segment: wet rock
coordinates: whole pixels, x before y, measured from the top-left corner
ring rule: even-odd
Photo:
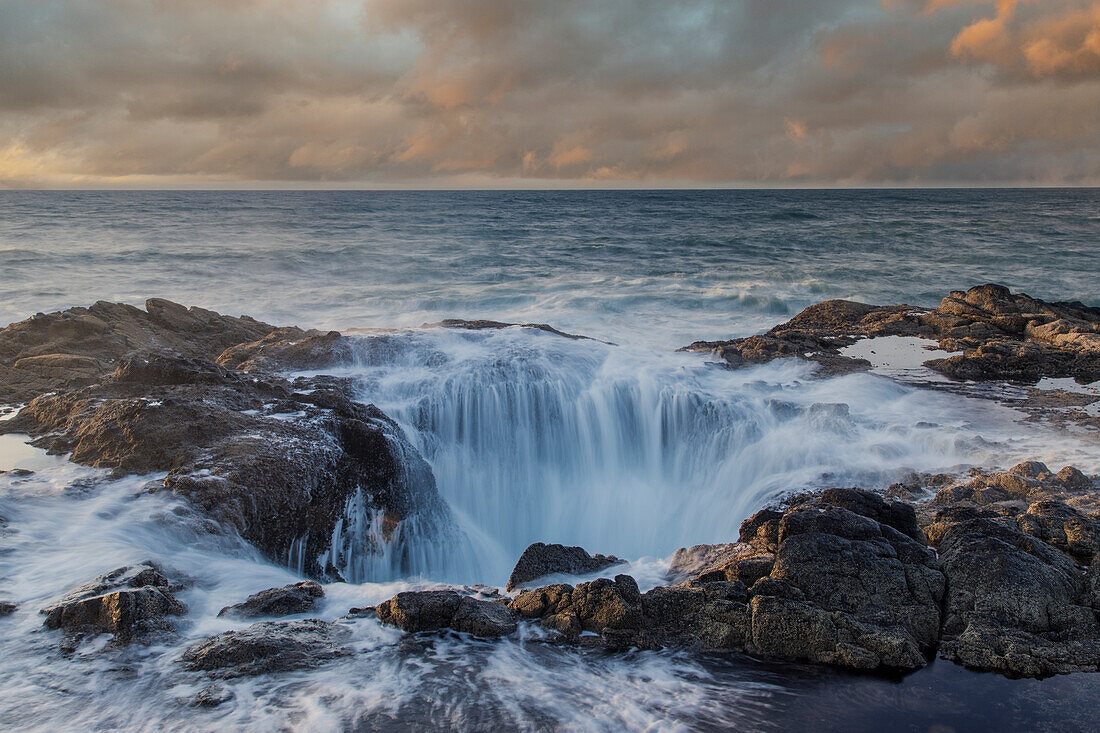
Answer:
[[[566,333],[545,324],[528,323],[524,324],[511,323],[485,320],[445,319],[439,322],[422,324],[421,328],[445,328],[471,330],[497,330],[515,327],[542,331],[573,340],[596,340],[586,336]]]
[[[310,611],[318,599],[324,596],[324,589],[314,581],[306,581],[281,587],[264,590],[250,596],[243,602],[223,608],[218,615],[239,618],[252,618],[293,615]]]
[[[18,604],[8,601],[0,601],[0,617],[8,616],[14,613],[18,608]]]
[[[464,596],[449,624],[450,628],[477,636],[486,637],[506,636],[516,631],[517,627],[516,615],[507,606],[500,602],[480,600]]]
[[[481,600],[462,595],[452,590],[402,592],[376,607],[377,616],[382,623],[395,626],[409,632],[431,631],[445,628],[449,628],[477,636],[492,637],[508,635],[516,630],[516,615],[505,605],[498,602]]]
[[[619,575],[614,579],[602,578],[573,586],[562,584],[521,592],[509,603],[510,607],[525,618],[540,619],[542,624],[575,638],[583,631],[601,634],[606,630],[631,630],[637,632],[643,628],[641,597],[637,584],[631,576]]]
[[[217,683],[211,683],[198,692],[191,700],[190,705],[196,707],[214,708],[232,700],[234,696],[232,692],[224,685]]]
[[[1096,617],[1094,590],[1073,560],[1059,550],[996,519],[987,516],[959,515],[952,518],[940,517],[945,526],[939,544],[942,567],[947,579],[941,655],[973,669],[994,671],[1014,677],[1037,677],[1077,671],[1094,671],[1100,668],[1100,625]]]
[[[926,366],[956,379],[981,380],[999,379],[1032,383],[1043,377],[1072,377],[1083,384],[1100,379],[1100,310],[1079,303],[1045,302],[1023,294],[1014,294],[1002,286],[989,284],[951,293],[933,310],[904,306],[877,306],[838,300],[827,301],[808,307],[794,318],[761,335],[726,341],[696,342],[683,350],[713,353],[734,368],[791,356],[819,362],[825,375],[869,367],[866,361],[840,356],[840,349],[863,337],[918,336],[937,340],[942,349],[963,353],[926,362]]]
[[[558,573],[577,575],[597,572],[613,565],[625,562],[613,556],[591,555],[581,547],[570,547],[559,544],[546,544],[538,542],[527,547],[517,562],[507,582],[506,589],[510,591],[521,585],[549,574]]]
[[[119,568],[74,589],[58,602],[42,610],[45,627],[53,629],[61,628],[78,633],[111,633],[118,643],[128,643],[147,632],[168,630],[172,628],[167,617],[186,613],[186,607],[173,596],[169,580],[153,565],[143,564]]]
[[[376,610],[379,620],[386,624],[395,626],[409,632],[429,631],[447,627],[457,611],[463,597],[458,593],[447,589],[437,591],[411,591],[399,593],[392,598],[378,605]]]
[[[919,533],[912,509],[860,490],[842,489],[800,498],[782,509],[760,511],[742,525],[740,544],[695,548],[682,554],[683,568],[692,568],[695,575],[682,585],[655,588],[642,595],[628,575],[576,585],[554,585],[520,592],[509,604],[517,613],[576,639],[583,630],[600,634],[608,648],[673,646],[745,652],[769,658],[818,662],[862,669],[914,669],[923,666],[938,640],[945,580],[933,550],[907,533]]]
[[[677,583],[713,570],[718,569],[745,553],[746,546],[739,543],[727,543],[712,545],[696,545],[689,548],[681,548],[677,550],[672,559],[666,577],[671,583]]]
[[[327,661],[350,654],[349,650],[341,645],[350,635],[350,631],[344,626],[315,619],[279,622],[271,621],[259,622],[239,631],[231,631],[211,637],[186,649],[181,658],[185,668],[194,671],[204,671],[215,677],[230,678],[317,667]]]
[[[206,516],[237,532],[276,560],[286,562],[293,547],[307,575],[335,579],[339,568],[319,566],[318,557],[342,558],[377,551],[375,544],[403,534],[394,531],[408,519],[443,543],[458,536],[448,509],[439,497],[431,471],[396,424],[375,407],[355,402],[348,382],[322,377],[289,381],[276,377],[259,378],[226,369],[208,360],[169,354],[153,354],[123,358],[113,372],[93,385],[36,397],[14,418],[0,425],[0,430],[23,432],[36,436],[35,445],[56,452],[69,452],[73,461],[126,473],[168,472],[166,479],[152,490],[166,490],[185,497]],[[383,515],[384,536],[368,539],[333,532],[338,523],[353,513],[371,512]]]

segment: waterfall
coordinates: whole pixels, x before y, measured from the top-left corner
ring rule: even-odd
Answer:
[[[963,437],[927,427],[953,418],[946,395],[924,393],[866,374],[815,380],[807,363],[789,360],[732,372],[692,354],[656,354],[589,341],[574,341],[526,328],[494,331],[427,330],[363,338],[358,341],[359,362],[347,370],[359,380],[361,397],[378,405],[400,424],[415,447],[430,465],[440,491],[471,543],[473,558],[431,558],[431,539],[405,544],[421,547],[429,574],[449,581],[502,583],[520,551],[533,541],[560,542],[625,557],[666,556],[682,545],[735,540],[740,522],[764,503],[783,493],[832,484],[885,485],[907,469],[941,469],[968,459],[974,446]]]

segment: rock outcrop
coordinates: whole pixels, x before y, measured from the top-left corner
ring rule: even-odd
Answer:
[[[1004,522],[975,510],[941,513],[936,519],[943,526],[938,548],[947,583],[941,655],[973,669],[996,671],[1010,676],[1037,677],[1077,671],[1100,670],[1100,626],[1095,593],[1079,566],[1064,553]]]
[[[379,552],[404,521],[446,542],[457,535],[448,509],[438,495],[431,471],[394,422],[375,407],[356,402],[353,387],[344,380],[322,377],[290,381],[274,373],[340,359],[346,345],[339,334],[280,329],[246,318],[235,318],[152,299],[144,311],[116,303],[36,317],[0,330],[0,401],[30,400],[14,419],[0,423],[0,431],[29,433],[39,447],[69,455],[73,461],[126,473],[166,472],[168,477],[149,488],[181,495],[206,515],[238,533],[272,557],[315,577],[340,578],[344,558]],[[383,534],[364,538],[333,531],[350,512],[382,517]],[[83,364],[75,371],[38,365],[28,371],[25,360],[62,352],[70,359],[95,359],[95,369]],[[399,547],[393,556],[408,557]]]
[[[591,555],[581,547],[537,542],[528,546],[521,555],[509,577],[506,587],[508,591],[536,579],[555,573],[577,575],[598,572],[610,566],[624,562],[618,558],[599,554]]]
[[[315,619],[275,622],[271,621],[259,622],[239,631],[231,631],[211,637],[186,649],[181,658],[185,668],[194,671],[203,671],[214,677],[225,678],[248,676],[316,667],[330,660],[351,654],[343,644],[350,636],[350,630],[344,626]]]
[[[642,595],[629,575],[577,585],[557,585],[521,592],[511,606],[525,616],[575,638],[584,630],[602,635],[609,646],[633,645],[645,648],[672,645],[747,652],[769,658],[821,662],[862,669],[914,669],[923,666],[937,641],[945,582],[934,553],[911,535],[920,533],[912,508],[856,489],[833,490],[779,510],[767,509],[743,523],[740,544],[696,548],[681,554],[681,574],[689,555],[695,576],[686,585],[656,588]]]
[[[431,631],[447,628],[484,637],[495,637],[509,635],[517,629],[516,615],[506,606],[499,602],[482,600],[463,595],[453,590],[405,591],[376,607],[377,618],[383,623],[397,627],[409,632]]]
[[[16,603],[8,601],[0,601],[0,617],[8,616],[14,613],[18,609],[18,605]]]
[[[218,615],[244,619],[293,615],[311,611],[317,600],[324,596],[324,589],[314,581],[304,581],[282,587],[264,590],[250,596],[242,602],[221,609]]]
[[[61,629],[80,634],[112,633],[118,643],[128,643],[149,632],[172,630],[169,617],[186,613],[186,607],[173,596],[171,584],[166,576],[152,564],[141,564],[116,569],[72,590],[57,602],[43,609],[44,625],[51,629]]]
[[[1002,286],[989,284],[951,293],[934,310],[903,305],[877,306],[835,299],[810,306],[791,320],[761,335],[724,341],[692,343],[683,350],[714,353],[733,367],[766,362],[776,358],[793,357],[809,359],[822,364],[825,373],[839,373],[868,367],[867,361],[842,357],[839,349],[867,336],[916,336],[937,340],[941,349],[963,353],[926,362],[926,366],[953,378],[976,380],[998,379],[1032,383],[1043,377],[1071,377],[1083,383],[1100,380],[1100,310],[1077,302],[1047,302],[1022,294],[1014,294]]]

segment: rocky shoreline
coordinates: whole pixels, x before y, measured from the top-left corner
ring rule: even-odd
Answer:
[[[621,649],[689,648],[879,672],[918,670],[937,654],[969,668],[1026,678],[1100,669],[1100,480],[1069,466],[1055,472],[1034,461],[1003,471],[973,471],[969,477],[914,475],[883,494],[843,486],[788,498],[749,517],[729,543],[680,549],[665,584],[642,592],[632,576],[614,573],[619,560],[560,545],[533,544],[518,562],[507,591],[463,588],[403,592],[374,608],[353,609],[346,621],[268,620],[211,637],[187,649],[180,660],[187,669],[223,678],[315,666],[349,653],[347,625],[369,615],[414,634],[448,628],[481,637],[508,636],[532,625],[546,631],[548,642]],[[386,543],[399,571],[410,572],[406,543],[415,529],[445,548],[459,533],[426,463],[391,419],[375,406],[358,403],[349,381],[330,376],[288,377],[291,371],[323,371],[348,360],[347,338],[338,333],[283,328],[154,299],[144,309],[106,303],[33,317],[0,330],[0,406],[20,409],[0,431],[30,435],[36,445],[85,465],[111,469],[117,474],[166,474],[144,489],[183,496],[198,513],[252,543],[272,560],[319,581],[357,581],[350,543],[365,541],[346,530],[352,515],[372,517],[371,543]],[[1033,382],[1045,377],[1070,377],[1083,384],[1100,379],[1100,310],[1077,303],[1048,303],[987,285],[948,295],[936,310],[827,300],[759,337],[693,344],[685,349],[713,354],[733,368],[791,356],[819,362],[825,375],[868,367],[840,351],[864,336],[920,336],[959,353],[926,366],[955,379]],[[45,625],[73,637],[109,632],[120,645],[155,634],[170,634],[188,609],[173,595],[188,582],[149,562],[112,570],[42,609]],[[238,620],[307,614],[324,591],[316,582],[308,581],[259,593],[221,611]],[[532,586],[549,573],[610,575],[574,585]],[[213,687],[195,704],[216,705],[223,696]],[[510,324],[453,322],[449,327],[502,328]],[[0,598],[0,617],[16,608]],[[576,338],[536,324],[551,335]]]

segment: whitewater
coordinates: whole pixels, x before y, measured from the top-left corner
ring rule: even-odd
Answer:
[[[433,482],[457,519],[461,535],[448,545],[416,526],[403,527],[406,554],[367,552],[382,531],[366,510],[337,528],[331,560],[347,582],[330,583],[315,616],[331,620],[404,590],[453,583],[501,586],[522,549],[534,541],[559,542],[625,558],[643,590],[659,583],[677,547],[735,540],[741,520],[785,493],[834,486],[885,488],[914,471],[961,473],[971,466],[1008,466],[1028,458],[1100,472],[1096,436],[1038,425],[1003,404],[867,373],[821,378],[811,363],[789,359],[731,372],[704,355],[675,351],[694,340],[744,335],[784,321],[803,306],[830,296],[924,305],[950,287],[996,279],[1040,296],[1096,301],[1096,193],[1005,192],[853,193],[622,192],[614,194],[3,194],[0,203],[0,322],[101,299],[139,302],[152,295],[282,323],[337,328],[354,337],[351,361],[324,372],[354,379],[358,396],[392,416],[431,471],[412,480]],[[155,476],[117,478],[30,447],[18,436],[0,437],[0,595],[19,598],[21,608],[0,627],[0,722],[21,729],[384,729],[463,728],[617,730],[844,726],[847,705],[868,711],[866,727],[916,726],[933,705],[955,710],[961,728],[1043,715],[1038,684],[970,674],[943,661],[897,682],[827,671],[673,652],[633,652],[625,656],[541,644],[543,632],[527,628],[519,638],[485,642],[453,635],[415,639],[365,618],[352,623],[355,655],[317,669],[231,682],[233,700],[212,711],[188,705],[204,683],[179,668],[179,653],[197,639],[247,624],[217,617],[218,610],[254,592],[299,580],[300,557],[275,563],[176,499],[141,491]],[[66,654],[42,627],[37,610],[92,575],[150,558],[191,579],[179,596],[190,608],[178,639],[114,650],[97,637]],[[575,339],[531,328],[471,330],[423,326],[452,316],[542,323],[592,338]],[[1088,695],[1094,679],[1084,675],[1049,681],[1041,696]],[[1021,254],[1045,247],[1048,265],[1037,271]],[[974,696],[1002,701],[971,710]]]

